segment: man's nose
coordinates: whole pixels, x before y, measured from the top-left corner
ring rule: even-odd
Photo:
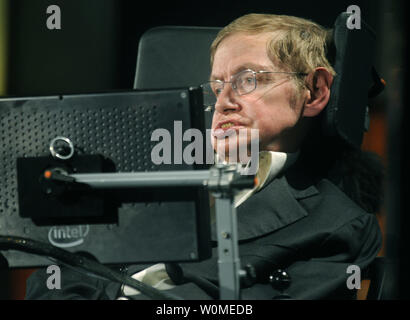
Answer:
[[[215,105],[215,111],[222,113],[238,111],[240,107],[239,106],[237,102],[237,96],[233,89],[232,88],[231,83],[225,83],[224,87],[222,91],[217,98]]]

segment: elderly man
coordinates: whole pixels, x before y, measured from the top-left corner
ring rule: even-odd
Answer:
[[[252,190],[240,194],[235,198],[238,214],[240,258],[243,265],[249,263],[257,266],[258,283],[242,290],[242,297],[252,299],[269,299],[275,295],[268,283],[269,274],[276,269],[286,269],[292,280],[287,292],[294,299],[311,299],[352,298],[356,293],[347,286],[348,269],[351,264],[363,269],[375,258],[381,246],[381,237],[376,218],[364,210],[371,211],[377,209],[377,202],[361,197],[361,192],[379,173],[371,172],[366,176],[359,172],[360,177],[334,178],[342,174],[348,158],[347,154],[356,154],[355,161],[373,164],[369,159],[357,156],[361,152],[335,142],[330,146],[320,133],[319,116],[329,101],[331,86],[335,73],[326,56],[327,31],[313,22],[295,17],[271,15],[250,14],[236,20],[219,32],[211,47],[211,62],[212,70],[210,80],[204,87],[206,104],[214,106],[213,127],[214,146],[225,146],[225,155],[229,154],[229,130],[234,131],[255,129],[259,131],[260,162],[258,174],[259,185]],[[197,266],[183,266],[216,283],[215,262],[206,261]],[[349,197],[328,179],[334,179],[343,187]],[[250,150],[250,134],[245,141],[238,140],[239,144],[247,144]],[[350,185],[362,185],[353,191]],[[351,166],[351,174],[356,174]]]
[[[229,138],[232,132],[259,130],[259,156],[258,185],[237,195],[235,199],[238,216],[239,252],[242,265],[254,265],[257,281],[242,286],[241,294],[244,299],[270,299],[279,294],[269,283],[269,275],[279,269],[285,270],[292,279],[286,293],[293,299],[347,299],[355,297],[356,291],[348,284],[349,268],[352,264],[363,270],[376,256],[381,247],[381,235],[376,218],[370,211],[376,211],[378,202],[364,196],[364,188],[374,182],[375,173],[360,174],[357,180],[353,169],[350,177],[343,176],[346,165],[346,154],[361,154],[339,143],[329,143],[320,133],[319,118],[329,100],[332,81],[336,75],[326,55],[327,30],[306,19],[287,16],[251,14],[237,19],[219,32],[211,47],[211,80],[203,85],[205,103],[214,108],[212,128],[213,143],[216,150],[222,146],[225,155],[229,155]],[[159,264],[143,270],[129,269],[135,278],[189,299],[218,298],[218,275],[216,237],[213,231],[214,252],[211,259],[198,263],[181,264],[178,268]],[[126,295],[138,294],[133,290],[97,280],[81,280],[79,274],[58,292],[41,291],[35,275],[30,279],[27,298],[48,298],[56,294],[61,298],[115,298]],[[237,145],[245,145],[250,151],[251,135],[238,136]],[[357,161],[363,161],[363,157],[356,156]]]

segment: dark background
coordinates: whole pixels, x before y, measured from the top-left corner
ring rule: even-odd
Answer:
[[[311,19],[327,27],[331,27],[339,13],[346,10],[349,5],[354,4],[360,7],[363,18],[377,31],[380,25],[380,0],[344,1],[303,1],[241,0],[208,1],[202,0],[162,1],[100,0],[11,0],[10,5],[10,49],[8,89],[8,95],[27,95],[89,92],[132,88],[139,40],[142,34],[150,28],[162,25],[201,26],[210,26],[223,27],[236,18],[247,13],[272,13],[293,15]],[[61,8],[61,30],[48,30],[46,26],[47,15],[46,8],[53,3]]]

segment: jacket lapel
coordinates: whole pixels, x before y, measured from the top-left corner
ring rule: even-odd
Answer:
[[[300,205],[298,200],[318,194],[317,188],[310,184],[301,188],[295,188],[290,185],[286,176],[282,175],[276,178],[270,183],[258,192],[253,195],[237,208],[238,236],[238,241],[244,241],[259,237],[282,228],[307,216],[308,212]],[[214,223],[211,226],[212,233],[211,236],[212,240],[216,241],[216,227]]]

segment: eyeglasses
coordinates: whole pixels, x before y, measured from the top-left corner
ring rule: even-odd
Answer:
[[[200,86],[203,90],[204,106],[206,107],[205,111],[211,111],[215,105],[220,94],[224,89],[225,83],[230,83],[232,88],[237,95],[244,95],[253,92],[257,87],[263,87],[269,84],[275,83],[281,79],[279,75],[285,74],[299,76],[306,76],[308,73],[294,72],[287,72],[255,71],[247,69],[231,76],[231,81],[213,80],[205,83]]]

